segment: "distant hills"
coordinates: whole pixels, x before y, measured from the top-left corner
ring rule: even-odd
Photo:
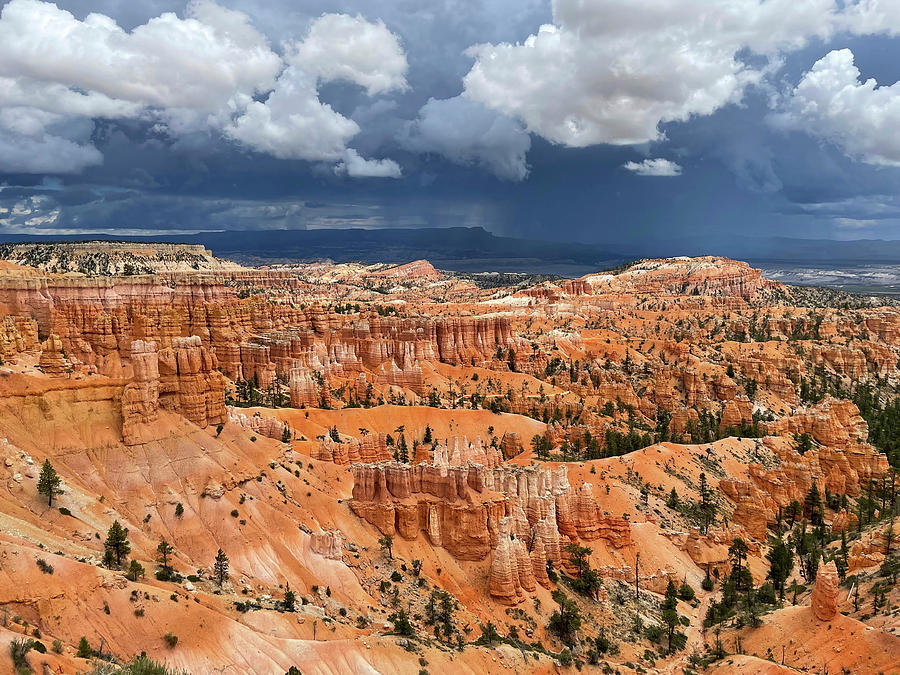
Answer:
[[[82,241],[90,240],[154,242],[179,242],[206,246],[217,256],[251,264],[264,264],[319,260],[401,263],[426,258],[439,268],[467,272],[494,271],[577,275],[611,266],[639,257],[667,257],[679,255],[722,255],[756,263],[773,262],[799,264],[900,264],[900,241],[861,240],[847,241],[727,236],[709,238],[702,241],[649,239],[639,243],[595,244],[545,241],[495,235],[481,228],[454,227],[449,228],[395,229],[271,230],[197,233],[192,235],[155,235],[151,237],[122,237],[87,233],[75,236],[52,236],[0,234],[0,242]]]
[[[602,246],[542,241],[499,236],[480,228],[450,228],[397,229],[273,230],[199,233],[194,235],[161,235],[150,237],[120,237],[86,234],[75,237],[53,237],[0,235],[0,242],[37,242],[91,240],[108,240],[150,242],[176,242],[204,245],[217,256],[249,264],[267,264],[319,260],[402,263],[425,258],[439,268],[465,272],[498,271],[504,272],[517,271],[558,274],[580,274],[623,262],[626,258]]]

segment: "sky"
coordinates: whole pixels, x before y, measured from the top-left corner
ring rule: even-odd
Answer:
[[[846,239],[900,237],[900,0],[304,0],[171,0],[11,0],[0,3],[0,234],[172,233],[212,230],[479,226],[505,236],[615,244],[655,239],[701,241],[735,235]]]

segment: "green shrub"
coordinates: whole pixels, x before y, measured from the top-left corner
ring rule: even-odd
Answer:
[[[169,648],[173,648],[177,645],[178,641],[178,636],[171,632],[167,632],[163,637],[164,640]]]
[[[79,642],[76,657],[87,659],[93,657],[93,650],[90,645],[86,638],[87,637],[82,636]]]
[[[10,644],[10,653],[14,668],[20,672],[32,672],[27,661],[27,654],[33,647],[33,641],[22,638],[16,638]]]
[[[695,596],[695,592],[693,588],[685,582],[679,587],[678,592],[678,598],[684,601],[689,601],[693,600]]]

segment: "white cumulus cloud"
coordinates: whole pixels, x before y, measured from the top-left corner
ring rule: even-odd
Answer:
[[[361,131],[358,124],[335,111],[318,98],[318,83],[336,80],[348,81],[364,87],[370,95],[406,88],[407,60],[397,38],[381,23],[369,23],[359,17],[326,14],[315,20],[303,41],[289,47],[288,66],[278,78],[273,90],[266,100],[249,102],[244,112],[233,119],[225,128],[226,135],[251,149],[281,158],[317,161],[341,161],[335,166],[337,174],[353,177],[400,177],[400,167],[393,160],[367,160],[347,148],[348,141]]]
[[[440,100],[431,99],[420,109],[418,119],[411,123],[405,131],[402,141],[408,149],[418,152],[439,154],[453,162],[462,165],[476,165],[486,169],[505,180],[520,181],[527,177],[529,171],[526,157],[531,145],[530,135],[519,121],[489,109],[481,103],[461,96]]]
[[[887,86],[881,86],[872,78],[862,81],[852,53],[849,49],[833,50],[816,62],[793,89],[787,99],[784,111],[772,118],[777,126],[801,130],[832,143],[849,155],[871,164],[900,166],[900,82]]]
[[[636,174],[642,176],[666,177],[679,176],[682,172],[682,168],[679,164],[663,158],[655,158],[651,159],[645,159],[640,162],[629,161],[623,165],[623,168]]]
[[[127,32],[108,16],[94,12],[81,20],[51,3],[38,0],[11,0],[0,10],[0,146],[11,152],[0,152],[0,171],[73,172],[101,161],[100,152],[88,142],[49,131],[47,126],[77,119],[143,119],[174,136],[198,130],[217,131],[250,149],[281,158],[336,162],[345,160],[348,141],[361,130],[358,125],[319,100],[318,82],[340,79],[356,83],[372,95],[405,88],[406,58],[397,38],[380,22],[371,24],[359,17],[326,14],[314,21],[305,40],[286,46],[286,56],[279,56],[245,14],[221,7],[210,0],[191,0],[182,17],[168,11]],[[30,147],[37,154],[31,161],[23,160]]]
[[[359,16],[351,16],[344,14],[325,14],[312,23],[307,38],[296,45],[292,61],[301,64],[304,70],[325,81],[344,80],[360,85],[371,95],[407,88],[406,75],[408,68],[406,56],[398,38],[380,21],[372,23]]]
[[[886,32],[896,28],[897,11],[884,11],[887,4],[895,5],[897,0],[873,0],[839,3],[835,0],[678,0],[554,0],[552,24],[545,25],[521,43],[481,44],[467,50],[476,61],[464,79],[465,94],[497,111],[520,118],[531,131],[555,143],[578,148],[601,143],[627,145],[660,140],[660,123],[686,120],[695,115],[708,115],[726,104],[740,101],[746,87],[759,81],[781,53],[802,47],[810,37],[828,38],[838,30],[854,32]],[[758,55],[755,66],[738,57],[745,52]]]
[[[394,161],[390,159],[368,159],[361,157],[357,151],[351,148],[346,150],[343,160],[336,165],[335,173],[339,175],[346,175],[352,177],[387,178],[400,178],[402,174],[400,166]]]

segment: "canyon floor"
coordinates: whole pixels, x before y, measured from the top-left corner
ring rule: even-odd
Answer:
[[[643,260],[575,279],[444,273],[423,260],[399,266],[319,263],[251,268],[215,258],[200,246],[105,243],[6,245],[0,274],[0,673],[560,673],[900,673],[900,545],[894,530],[900,460],[900,309],[892,300],[774,282],[743,262],[711,257]]]

